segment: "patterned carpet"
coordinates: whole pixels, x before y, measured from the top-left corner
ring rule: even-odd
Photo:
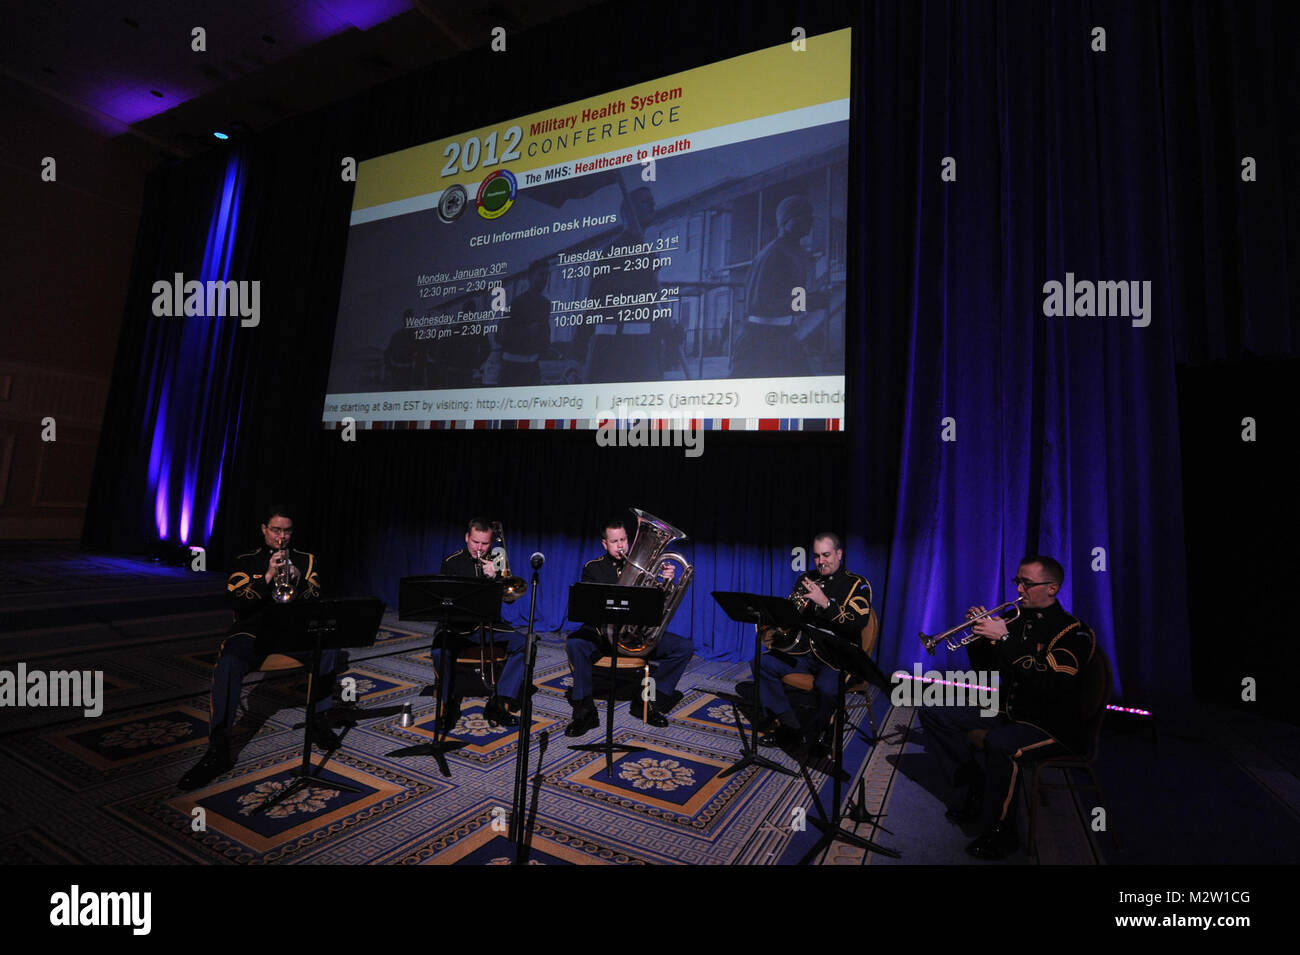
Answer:
[[[342,678],[355,681],[356,724],[343,731],[343,747],[326,759],[312,751],[326,778],[351,784],[355,793],[310,786],[265,813],[253,812],[265,799],[284,788],[300,760],[305,678],[292,672],[247,682],[236,738],[237,766],[201,791],[180,793],[175,780],[205,749],[208,682],[220,621],[198,615],[171,640],[161,637],[117,651],[95,644],[59,658],[59,667],[104,670],[105,714],[92,721],[71,710],[19,710],[8,713],[0,741],[0,863],[204,863],[493,864],[514,856],[506,834],[519,734],[489,725],[480,698],[469,698],[452,736],[466,745],[448,755],[452,778],[442,776],[433,758],[391,755],[432,735],[434,701],[420,692],[432,678],[428,636],[388,618],[375,647],[353,656]],[[712,692],[729,690],[748,673],[746,665],[694,662],[682,684],[685,695],[663,730],[632,717],[623,701],[616,708],[615,740],[645,747],[639,752],[618,754],[609,773],[602,755],[568,749],[567,743],[598,741],[603,727],[576,741],[562,735],[571,711],[564,695],[570,680],[561,637],[549,633],[539,647],[531,766],[540,777],[531,860],[546,864],[763,864],[803,854],[810,829],[794,822],[810,801],[802,779],[751,768],[723,777],[740,752],[732,708]],[[849,730],[850,774],[862,769],[867,747]],[[399,726],[402,703],[412,704],[413,726]],[[776,749],[763,751],[793,769],[797,763]]]

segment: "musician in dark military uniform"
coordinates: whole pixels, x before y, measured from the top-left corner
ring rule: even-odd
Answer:
[[[765,653],[760,662],[759,699],[765,714],[776,717],[760,741],[764,745],[798,745],[827,725],[837,701],[839,672],[825,664],[812,653],[795,656],[773,651]],[[806,601],[801,615],[808,625],[858,643],[871,611],[871,586],[865,578],[847,571],[843,565],[842,543],[835,533],[825,532],[814,537],[813,548],[816,572],[801,575],[795,587]],[[813,676],[813,688],[817,698],[816,725],[805,727],[795,711],[781,678],[790,673],[807,673]]]
[[[920,707],[919,717],[927,737],[927,748],[935,751],[947,777],[956,787],[965,784],[970,788],[961,808],[948,811],[948,818],[961,822],[981,821],[983,833],[966,847],[968,853],[982,859],[1001,859],[1018,848],[1014,794],[1021,764],[1085,750],[1087,722],[1085,672],[1095,655],[1096,637],[1084,623],[1064,610],[1055,598],[1064,581],[1064,567],[1050,556],[1031,556],[1020,562],[1015,581],[1022,603],[1019,618],[1009,622],[997,616],[975,622],[972,631],[988,640],[969,644],[971,666],[978,670],[999,669],[999,690],[1006,707],[1006,715],[983,716],[979,707]],[[972,730],[983,739],[979,749],[971,738]],[[972,607],[970,616],[985,612],[983,607]]]
[[[278,505],[271,507],[262,526],[263,545],[236,558],[227,583],[228,598],[236,618],[222,644],[214,672],[210,705],[209,747],[204,757],[181,778],[180,788],[192,791],[232,768],[231,731],[237,714],[243,678],[252,670],[260,667],[268,654],[259,647],[259,636],[267,627],[266,610],[277,602],[274,597],[277,587],[293,593],[285,603],[320,599],[319,567],[314,554],[291,547],[290,542],[294,527],[286,508]],[[337,655],[333,649],[321,652],[320,666],[310,730],[315,744],[326,751],[336,749],[340,741],[330,728],[327,712],[331,706]],[[308,665],[311,652],[287,654]]]
[[[499,675],[494,694],[484,707],[484,716],[492,723],[509,727],[517,726],[519,721],[508,709],[508,701],[518,706],[524,673],[526,637],[507,625],[499,617],[493,624],[493,641],[505,641],[508,649],[508,657]],[[446,557],[442,562],[440,574],[459,577],[496,579],[498,575],[490,556],[492,544],[492,525],[485,520],[476,517],[468,523],[464,548]],[[455,691],[455,667],[450,664],[439,684],[443,703],[444,728],[453,728],[459,716],[461,695]],[[446,653],[450,660],[479,639],[478,629],[465,630],[451,629],[440,630],[435,641],[441,655],[442,641],[446,640]]]
[[[610,641],[599,628],[587,624],[566,639],[566,651],[573,673],[572,701],[574,718],[564,732],[571,737],[581,736],[600,725],[593,697],[593,662],[612,651]],[[682,697],[675,689],[693,655],[693,645],[689,638],[665,631],[648,658],[657,662],[653,698],[646,703],[638,693],[628,711],[657,727],[669,726],[667,714]],[[601,557],[587,562],[582,571],[582,582],[616,585],[622,573],[629,545],[626,528],[620,519],[608,521],[603,530],[601,544],[605,552]],[[661,569],[663,580],[670,582],[675,578],[675,567],[665,560]]]

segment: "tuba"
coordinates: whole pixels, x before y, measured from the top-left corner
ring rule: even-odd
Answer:
[[[681,554],[666,551],[670,543],[687,537],[683,531],[637,508],[631,508],[637,517],[638,525],[632,546],[626,557],[618,582],[619,586],[658,586],[666,589],[663,617],[657,626],[622,626],[616,635],[619,655],[647,658],[657,646],[691,582],[694,568]],[[660,565],[666,560],[675,563],[682,569],[672,582],[664,583],[658,579]]]

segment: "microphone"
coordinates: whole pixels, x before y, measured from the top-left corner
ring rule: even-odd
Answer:
[[[544,555],[540,552],[534,552],[531,556],[530,560],[531,566],[534,570],[540,569],[543,566],[545,559]]]

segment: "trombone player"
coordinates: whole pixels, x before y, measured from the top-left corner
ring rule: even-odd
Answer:
[[[508,649],[508,656],[497,681],[494,693],[485,704],[484,715],[491,723],[507,727],[518,726],[519,720],[508,709],[507,701],[513,701],[518,709],[518,697],[523,683],[525,637],[504,623],[499,617],[492,625],[493,639],[504,638]],[[490,555],[493,539],[493,524],[477,516],[468,522],[464,548],[444,558],[439,573],[445,576],[498,579],[497,569]],[[435,639],[435,645],[446,641],[446,652],[450,661],[446,673],[440,674],[439,691],[442,696],[444,731],[454,727],[459,717],[461,696],[455,693],[455,657],[476,638],[477,628],[466,631],[443,629]]]
[[[572,701],[573,717],[565,732],[566,736],[578,737],[600,726],[593,695],[593,662],[612,650],[608,638],[595,626],[585,625],[566,638],[566,651],[573,673]],[[660,728],[669,726],[667,714],[682,697],[675,689],[694,653],[691,639],[665,631],[648,658],[657,662],[654,697],[645,708],[645,722]],[[605,554],[584,564],[581,577],[582,582],[616,585],[620,580],[629,548],[626,526],[621,519],[615,518],[606,522],[600,542]],[[676,568],[670,561],[663,561],[660,570],[662,579],[670,584],[675,578]],[[643,714],[639,692],[628,711],[639,717]]]
[[[1021,764],[1085,749],[1084,673],[1097,645],[1089,627],[1063,609],[1056,598],[1065,578],[1063,566],[1050,556],[1028,556],[1021,561],[1013,581],[1020,599],[1021,613],[1010,622],[995,615],[982,616],[972,624],[972,632],[980,638],[969,646],[972,668],[986,669],[985,663],[1001,670],[1006,714],[985,718],[978,707],[920,707],[919,719],[926,732],[927,748],[935,750],[947,778],[956,786],[968,786],[963,805],[946,813],[953,822],[981,822],[981,835],[967,846],[967,853],[979,859],[1000,860],[1018,847],[1014,797]],[[968,618],[986,614],[984,607],[968,610]]]

